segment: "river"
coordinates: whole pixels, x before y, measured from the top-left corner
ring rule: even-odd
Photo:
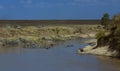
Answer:
[[[59,45],[52,47],[54,48],[49,49],[45,49],[33,48],[35,49],[29,48],[0,48],[0,71],[120,71],[120,60],[118,59],[107,57],[102,56],[86,55],[77,54],[76,51],[78,48],[82,48],[88,44],[83,43],[84,39],[78,39],[76,40],[72,40],[60,43],[57,44]],[[74,45],[72,47],[68,47],[66,46],[70,44]]]

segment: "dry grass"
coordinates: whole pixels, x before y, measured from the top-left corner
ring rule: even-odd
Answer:
[[[5,28],[1,27],[0,30],[0,44],[2,44],[3,40],[6,39],[11,42],[17,41],[20,37],[21,38],[27,41],[33,41],[31,42],[39,44],[43,43],[43,41],[42,43],[43,39],[48,40],[64,40],[73,38],[73,36],[77,35],[74,33],[80,33],[78,34],[82,33],[80,31],[87,33],[93,32],[96,31],[95,25],[87,26],[89,25],[83,25],[79,26],[75,25],[73,26],[51,26],[41,27],[31,26],[27,26],[17,29],[19,28]],[[93,29],[90,29],[91,28]]]

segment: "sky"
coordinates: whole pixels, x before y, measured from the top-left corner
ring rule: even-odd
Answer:
[[[63,19],[72,20],[89,19],[100,19],[104,13],[108,13],[112,16],[111,17],[115,15],[115,14],[119,14],[120,12],[120,0],[0,0],[0,20],[65,20]]]

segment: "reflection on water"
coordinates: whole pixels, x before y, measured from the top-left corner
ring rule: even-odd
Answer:
[[[110,57],[98,56],[97,56],[99,59],[100,65],[104,65],[105,66],[101,67],[102,71],[104,69],[107,71],[120,71],[120,59]]]
[[[6,48],[0,48],[0,54],[4,54],[11,53],[20,53],[21,49],[20,51],[21,48],[15,47],[9,47],[11,48],[7,47],[8,48],[4,47]]]
[[[83,44],[81,40],[71,40],[73,41],[68,41],[63,43],[59,43],[58,45],[53,48],[46,50],[48,49],[33,49],[15,48],[0,48],[0,71],[120,71],[120,60],[113,58],[99,56],[87,55],[82,55],[76,54],[76,50],[85,46],[87,44]],[[66,46],[70,44],[74,45],[72,47],[68,47]]]

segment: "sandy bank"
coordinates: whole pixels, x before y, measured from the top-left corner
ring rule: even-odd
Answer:
[[[97,44],[97,42],[94,46],[88,45],[82,49],[77,50],[78,53],[81,54],[88,54],[99,55],[104,56],[117,57],[118,56],[118,52],[114,50],[110,50],[109,46],[106,46],[94,48]],[[95,43],[96,41],[97,40],[94,39],[86,41],[86,43]]]

